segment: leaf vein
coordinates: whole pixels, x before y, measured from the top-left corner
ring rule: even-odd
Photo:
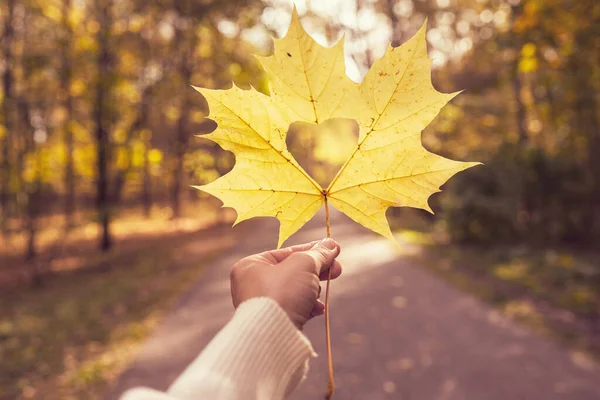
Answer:
[[[454,170],[459,169],[456,167],[452,167],[454,168],[449,168],[438,170],[425,172],[421,173],[388,178],[374,180],[372,181],[362,182],[355,184],[343,187],[329,193],[330,195],[336,193],[355,187],[363,185],[368,185],[383,182],[387,182],[396,180],[400,180],[412,178],[418,176]]]

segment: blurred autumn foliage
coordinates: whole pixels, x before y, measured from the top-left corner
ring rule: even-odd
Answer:
[[[593,1],[551,1],[516,2],[504,8],[509,12],[506,25],[487,40],[475,44],[471,54],[456,65],[456,74],[448,80],[466,91],[456,102],[456,117],[446,131],[456,143],[441,146],[452,150],[455,146],[472,147],[468,137],[476,138],[475,150],[488,167],[460,178],[450,186],[451,193],[443,197],[443,210],[450,234],[456,240],[492,243],[519,242],[550,246],[562,243],[597,245],[600,232],[600,124],[598,100],[598,83],[600,51],[600,4]]]
[[[107,250],[111,246],[110,222],[122,207],[139,206],[149,217],[153,203],[168,204],[172,218],[180,217],[183,202],[199,195],[186,189],[188,184],[208,182],[229,169],[234,161],[209,142],[189,138],[214,128],[214,123],[204,118],[208,110],[203,99],[190,88],[190,84],[219,88],[227,87],[232,79],[241,86],[253,85],[268,92],[265,79],[250,53],[268,51],[269,45],[246,34],[261,25],[265,31],[285,26],[291,4],[283,1],[234,0],[222,1],[146,1],[8,0],[2,7],[2,107],[0,179],[1,230],[4,241],[19,233],[27,237],[24,253],[30,260],[37,254],[36,238],[42,216],[63,214],[65,231],[90,218],[92,209],[101,228],[100,248]],[[362,74],[389,40],[396,46],[410,36],[425,17],[429,18],[428,40],[436,67],[435,79],[441,90],[465,90],[424,134],[424,142],[431,150],[457,158],[481,159],[489,167],[468,173],[447,186],[449,193],[442,197],[444,226],[456,241],[590,242],[599,229],[600,180],[599,173],[600,125],[597,102],[600,4],[592,0],[429,1],[381,0],[334,6],[326,7],[303,4],[308,29],[328,43],[346,31],[349,51],[357,70]],[[306,167],[319,176],[319,166],[339,163],[338,149],[352,146],[353,136],[335,134],[348,129],[329,129],[330,134],[298,136],[289,145],[316,167]],[[335,6],[346,13],[335,19]],[[383,32],[378,22],[386,22]]]
[[[111,246],[110,221],[120,207],[127,204],[140,205],[148,216],[154,202],[168,203],[174,218],[180,217],[186,182],[211,180],[232,165],[232,157],[214,158],[214,146],[189,140],[193,135],[210,130],[211,122],[203,119],[207,109],[202,97],[196,94],[189,84],[222,87],[234,79],[242,84],[262,85],[262,77],[250,57],[251,47],[234,35],[225,36],[217,30],[217,22],[226,19],[231,24],[252,25],[262,9],[258,1],[155,1],[24,1],[9,0],[2,4],[2,107],[0,181],[1,230],[4,241],[19,233],[27,233],[26,257],[32,259],[37,254],[36,235],[39,217],[55,214],[64,215],[66,231],[83,222],[76,214],[96,209],[96,219],[103,227],[99,246],[105,250]]]

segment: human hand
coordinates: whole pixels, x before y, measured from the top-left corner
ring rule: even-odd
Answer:
[[[253,297],[268,297],[278,302],[296,326],[301,329],[308,320],[324,313],[324,304],[318,300],[321,290],[319,280],[326,280],[331,268],[331,279],[337,278],[342,272],[340,263],[335,259],[340,251],[339,245],[332,239],[328,239],[261,253],[247,257],[239,261],[232,267],[231,276],[231,290],[234,307]]]

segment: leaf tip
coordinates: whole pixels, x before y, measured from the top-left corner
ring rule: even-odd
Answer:
[[[201,134],[197,134],[193,136],[203,139],[211,140],[213,142],[218,143],[214,138],[214,132],[210,132],[212,133]]]
[[[465,165],[466,163],[465,169],[466,169],[478,166],[484,166],[486,165],[482,162],[466,162]]]
[[[424,22],[418,30],[413,37],[413,39],[415,39],[424,44],[425,48],[425,53],[426,51],[426,43],[427,43],[426,39],[426,35],[428,22],[428,18],[425,18]]]
[[[434,88],[435,91],[445,96],[446,96],[447,102],[448,102],[453,99],[464,91],[464,89],[462,90],[457,91],[449,93],[443,93]]]
[[[442,191],[438,189],[438,190],[432,192],[424,203],[425,203],[423,207],[418,207],[426,211],[432,215],[435,215],[435,213],[431,207],[429,203],[430,199],[433,194],[441,192]]]
[[[205,90],[205,88],[199,87],[199,86],[189,85],[198,92],[204,95],[203,90]]]
[[[291,32],[300,30],[302,32],[306,33],[300,21],[300,17],[297,10],[296,6],[294,3],[290,22],[288,29],[288,30],[285,36],[288,36]]]
[[[399,240],[394,237],[392,237],[391,240],[393,242],[395,246],[398,250],[402,250],[402,247],[399,241]]]

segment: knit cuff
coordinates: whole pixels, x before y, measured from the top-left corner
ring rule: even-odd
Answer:
[[[281,399],[299,384],[306,372],[308,359],[315,354],[310,343],[291,321],[286,313],[274,300],[267,298],[255,298],[246,301],[239,306],[233,318],[217,335],[201,354],[172,386],[168,393],[183,398],[199,393],[193,387],[203,390],[199,387],[214,382],[212,389],[221,394],[223,398],[234,398],[254,399],[259,397],[263,399]]]

